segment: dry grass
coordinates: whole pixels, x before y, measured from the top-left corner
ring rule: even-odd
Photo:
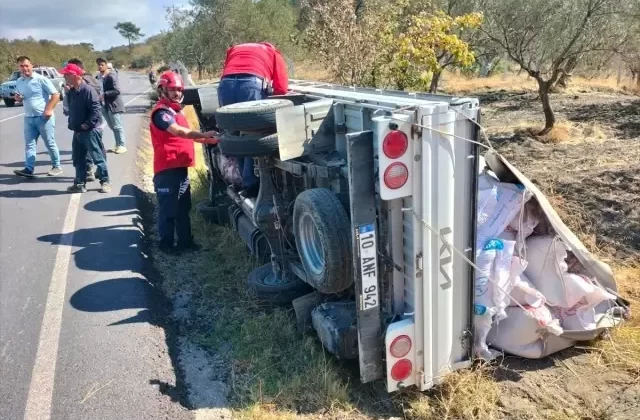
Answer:
[[[542,128],[541,124],[533,122],[520,121],[513,124],[501,126],[495,126],[490,128],[489,132],[493,134],[500,133],[512,132],[522,136],[535,138],[544,143],[559,143],[578,144],[588,142],[603,142],[612,137],[612,132],[596,122],[577,123],[566,121],[558,121],[550,132],[541,136],[539,134]]]
[[[406,418],[411,420],[450,419],[470,420],[495,418],[499,393],[498,385],[491,375],[491,368],[484,366],[473,369],[463,370],[448,375],[443,383],[432,390],[426,395],[415,392],[411,393],[411,398],[406,402],[408,406],[405,412]]]
[[[460,74],[459,72],[453,72],[445,71],[441,85],[441,89],[448,93],[455,94],[468,94],[472,93],[477,94],[490,91],[503,90],[513,92],[537,91],[538,87],[536,81],[523,72],[519,75],[516,73],[502,73],[483,78],[479,77],[470,78]],[[640,85],[635,84],[631,79],[623,79],[619,85],[616,78],[594,78],[574,77],[570,81],[569,86],[564,92],[569,93],[603,92],[614,93],[627,93],[638,94],[640,91]]]
[[[640,381],[640,318],[634,317],[621,326],[612,331],[610,337],[594,344],[597,351],[594,355],[595,362],[608,368],[623,370],[627,372]],[[614,271],[619,288],[619,293],[630,301],[632,310],[640,305],[640,266],[627,266],[623,267],[619,267]]]
[[[329,71],[325,67],[314,61],[305,61],[294,64],[294,71],[293,78],[297,79],[314,81],[329,82],[333,82],[332,77]]]
[[[524,74],[519,75],[511,73],[503,74],[498,74],[484,78],[469,78],[455,72],[444,72],[441,88],[448,93],[455,94],[465,94],[474,93],[476,94],[488,91],[500,90],[513,91],[534,91],[538,89],[535,80]]]

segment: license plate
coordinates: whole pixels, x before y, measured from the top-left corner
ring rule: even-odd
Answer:
[[[360,310],[367,310],[376,308],[379,304],[378,279],[377,254],[377,250],[375,226],[372,224],[358,227],[357,231],[359,255],[361,271],[361,285]]]

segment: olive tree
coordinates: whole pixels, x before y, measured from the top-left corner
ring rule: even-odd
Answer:
[[[552,88],[563,75],[569,74],[585,55],[615,50],[626,42],[626,30],[617,22],[624,13],[624,3],[619,0],[538,0],[534,2],[518,0],[480,0],[479,4],[485,15],[485,23],[482,30],[491,41],[502,50],[530,76],[536,80],[545,118],[545,127],[539,134],[546,134],[552,129],[556,121],[555,115],[550,102],[550,95]]]

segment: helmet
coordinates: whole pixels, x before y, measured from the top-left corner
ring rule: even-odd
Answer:
[[[164,72],[160,77],[158,81],[157,86],[159,96],[163,97],[177,103],[181,103],[183,99],[182,93],[178,100],[172,99],[168,96],[167,89],[170,88],[175,89],[181,92],[184,91],[184,84],[182,80],[181,76],[169,70]]]
[[[172,71],[165,71],[160,77],[158,82],[158,86],[165,88],[175,88],[179,90],[184,90],[184,84],[180,75]]]

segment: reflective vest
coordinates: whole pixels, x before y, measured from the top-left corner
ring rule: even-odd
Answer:
[[[188,167],[194,166],[195,160],[195,156],[194,141],[176,136],[167,131],[159,130],[153,123],[153,115],[159,110],[163,109],[169,111],[173,116],[177,124],[186,128],[190,128],[187,119],[181,111],[182,109],[181,105],[172,102],[164,98],[158,101],[151,114],[150,132],[154,153],[154,174],[168,169]]]

